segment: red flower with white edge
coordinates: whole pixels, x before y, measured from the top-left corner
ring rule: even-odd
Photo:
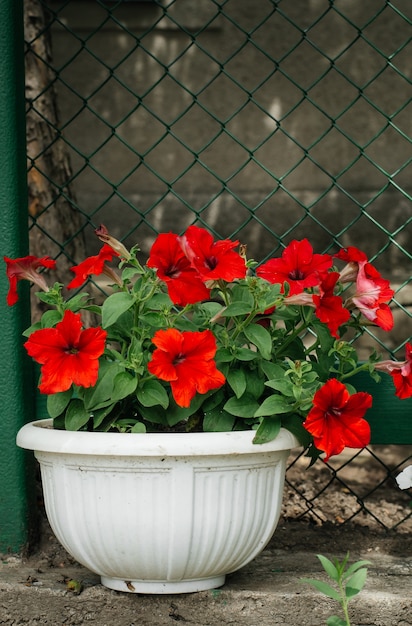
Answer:
[[[301,293],[304,289],[314,287],[318,285],[324,276],[331,267],[333,261],[331,256],[326,254],[314,254],[313,249],[310,243],[307,239],[301,240],[294,240],[284,249],[281,258],[271,259],[259,267],[256,272],[258,276],[265,279],[272,284],[278,283],[282,284],[287,283],[289,286],[289,295],[293,295]]]
[[[171,233],[164,233],[159,235],[152,246],[147,264],[148,266],[156,269],[157,276],[165,282],[168,290],[169,296],[173,303],[181,306],[197,303],[209,298],[210,291],[204,284],[198,272],[192,267],[190,262],[185,255],[180,245],[178,235]]]
[[[349,299],[359,310],[363,316],[386,331],[392,330],[394,322],[392,313],[387,303],[393,296],[394,292],[390,287],[390,282],[382,277],[376,268],[368,262],[360,262],[356,283],[356,294]]]
[[[68,289],[78,288],[82,286],[90,276],[95,275],[105,274],[115,282],[121,286],[121,282],[118,276],[114,273],[112,269],[106,266],[106,262],[112,261],[113,257],[117,257],[120,255],[109,245],[105,243],[97,255],[91,256],[76,266],[69,269],[75,274],[75,278],[67,285]]]
[[[62,320],[53,328],[46,328],[38,330],[32,333],[24,345],[29,355],[41,365],[41,381],[38,387],[42,393],[52,394],[68,390],[72,384],[84,387],[93,386],[97,381],[99,365],[98,359],[104,352],[107,333],[99,327],[82,330],[81,325],[81,316],[67,309]]]
[[[313,437],[315,447],[319,450],[325,452],[325,462],[333,455],[340,454],[345,447],[356,448],[362,448],[368,445],[370,441],[370,425],[364,418],[365,413],[372,405],[372,397],[369,393],[361,392],[350,395],[344,384],[336,379],[330,379],[314,394],[313,407],[309,412],[303,426]]]
[[[17,285],[19,281],[24,279],[32,282],[36,284],[44,291],[50,290],[44,278],[37,270],[41,268],[50,269],[55,269],[56,263],[54,260],[47,256],[40,258],[29,255],[29,256],[13,259],[3,256],[6,263],[6,271],[9,282],[9,289],[7,297],[7,304],[12,307],[18,300]]]
[[[396,390],[395,395],[401,399],[412,397],[412,343],[406,343],[406,360],[401,362],[389,360],[379,362],[375,364],[375,370],[385,371],[392,376],[394,385]]]
[[[217,369],[214,359],[216,352],[216,341],[212,332],[208,330],[197,332],[191,332],[187,331],[181,332],[176,329],[158,330],[152,340],[156,347],[151,360],[148,364],[149,371],[159,379],[170,382],[172,393],[176,404],[182,407],[188,407],[196,393],[204,394],[210,390],[219,388],[225,381],[225,376]]]
[[[244,258],[233,249],[239,245],[239,241],[224,240],[214,241],[213,237],[209,232],[202,228],[193,225],[188,228],[183,236],[178,239],[184,253],[190,262],[193,268],[195,268],[204,282],[222,280],[227,282],[231,282],[236,279],[245,278],[247,269]]]
[[[343,301],[341,297],[333,293],[340,274],[336,272],[331,272],[322,279],[320,287],[320,295],[314,294],[313,301],[316,307],[315,313],[320,321],[326,324],[332,336],[339,339],[339,328],[350,319],[350,311],[343,306]]]

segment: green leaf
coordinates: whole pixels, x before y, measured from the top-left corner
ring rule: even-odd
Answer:
[[[337,569],[333,563],[329,559],[324,556],[318,553],[317,557],[320,561],[324,570],[325,570],[328,575],[332,580],[337,581],[339,580],[339,573]]]
[[[265,375],[268,380],[281,379],[285,377],[285,370],[280,365],[275,363],[272,361],[262,361],[261,367]]]
[[[106,417],[110,414],[114,407],[114,403],[109,403],[106,407],[98,409],[93,411],[93,429],[98,430],[104,421]],[[117,414],[112,417],[109,423],[109,428],[113,420],[117,417]]]
[[[279,392],[290,397],[294,397],[294,387],[290,380],[284,377],[283,379],[278,379],[270,380],[265,383],[266,386]]]
[[[136,389],[137,385],[137,377],[128,372],[119,372],[115,377],[113,383],[113,392],[111,398],[112,402],[114,403],[119,401],[134,393]]]
[[[255,412],[254,417],[271,416],[290,412],[292,408],[290,404],[279,394],[274,395],[270,396],[263,401]]]
[[[170,427],[174,426],[179,422],[187,419],[195,413],[202,405],[206,398],[206,394],[197,394],[192,400],[189,407],[185,408],[179,406],[171,399],[167,413],[166,411],[167,422]]]
[[[52,394],[47,397],[47,410],[51,418],[55,418],[62,414],[65,410],[72,396],[72,389],[66,390],[68,391]]]
[[[84,400],[86,408],[91,411],[96,409],[104,403],[111,400],[113,396],[113,392],[114,380],[117,374],[124,371],[122,367],[116,362],[101,361],[99,368],[98,380],[94,387],[87,388],[84,392]]]
[[[264,418],[258,428],[254,437],[253,442],[255,444],[259,444],[266,443],[273,440],[279,433],[281,426],[281,422],[279,418]]]
[[[210,411],[205,412],[203,422],[203,430],[206,432],[224,432],[231,431],[234,425],[235,421],[235,417],[231,415],[222,409],[218,407]]]
[[[230,414],[238,417],[249,418],[254,417],[256,412],[259,407],[259,403],[253,397],[246,393],[241,396],[241,398],[231,397],[225,404],[223,408]]]
[[[358,594],[362,589],[366,581],[367,572],[367,568],[361,568],[356,571],[349,579],[346,584],[345,593],[348,599]]]
[[[136,422],[136,424],[132,427],[130,432],[133,433],[144,433],[146,432],[146,428],[144,424],[141,422]]]
[[[262,326],[258,324],[252,324],[246,327],[243,331],[246,337],[252,344],[256,346],[263,358],[269,361],[271,357],[272,341],[270,333]]]
[[[306,578],[302,578],[301,581],[309,584],[323,594],[330,598],[339,602],[341,599],[339,593],[332,587],[325,582],[314,579]]]
[[[326,622],[327,626],[348,626],[346,620],[344,620],[337,616],[330,616],[327,620]]]
[[[79,293],[71,298],[67,301],[65,307],[70,310],[74,312],[76,312],[80,310],[86,306],[88,300],[89,294],[87,293]]]
[[[41,327],[44,328],[52,328],[63,319],[61,313],[56,310],[48,310],[43,313],[41,319]]]
[[[226,308],[222,309],[221,314],[222,317],[233,317],[250,314],[253,309],[253,303],[241,302],[235,302],[228,305]]]
[[[89,421],[90,415],[88,411],[86,411],[84,404],[81,400],[77,399],[72,400],[67,409],[65,417],[65,429],[71,431],[77,431],[81,429]]]
[[[106,299],[102,307],[102,327],[106,329],[115,323],[122,314],[129,310],[135,301],[134,297],[130,293],[124,292],[116,292]]]
[[[246,370],[245,374],[246,378],[246,392],[255,398],[260,403],[262,397],[264,393],[265,387],[263,378],[258,370]]]
[[[233,352],[230,350],[226,348],[221,348],[217,350],[216,357],[216,362],[219,363],[229,363],[235,360],[235,356]]]
[[[366,566],[371,564],[371,562],[367,560],[361,560],[354,563],[345,571],[343,576],[342,579],[344,580],[348,578],[356,571],[362,567]]]
[[[234,392],[237,398],[240,398],[246,390],[246,383],[247,385],[246,376],[244,370],[240,369],[230,369],[227,376],[227,382]]]
[[[238,348],[235,353],[235,356],[237,360],[242,361],[249,361],[253,360],[257,358],[257,353],[254,351],[250,350],[246,348]]]
[[[164,386],[157,380],[151,379],[144,382],[137,390],[137,397],[139,401],[143,406],[148,407],[159,405],[165,409],[167,409],[169,402],[169,398]]]

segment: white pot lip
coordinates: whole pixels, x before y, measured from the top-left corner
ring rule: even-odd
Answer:
[[[284,427],[273,441],[263,444],[252,444],[255,432],[251,430],[222,432],[170,433],[113,433],[55,430],[52,427],[53,419],[41,419],[26,424],[18,431],[16,443],[19,447],[40,452],[113,456],[146,456],[161,457],[166,455],[181,456],[199,455],[204,456],[215,456],[225,454],[256,454],[291,449],[300,445],[296,437]]]

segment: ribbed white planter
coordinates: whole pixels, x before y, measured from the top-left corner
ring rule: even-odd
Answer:
[[[276,440],[264,445],[252,444],[253,432],[146,434],[92,433],[52,430],[52,420],[42,420],[25,425],[18,434],[17,443],[20,447],[33,450],[40,464],[47,516],[54,533],[66,550],[80,563],[101,576],[102,584],[116,590],[141,593],[186,593],[218,587],[224,584],[226,574],[241,568],[260,553],[273,534],[280,515],[287,456],[297,441],[289,431],[282,429]]]

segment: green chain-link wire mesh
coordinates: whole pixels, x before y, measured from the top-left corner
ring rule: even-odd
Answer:
[[[148,246],[160,229],[181,229],[197,220],[219,236],[233,236],[251,245],[252,256],[261,260],[279,252],[291,239],[307,236],[325,251],[367,240],[371,258],[385,270],[390,267],[396,284],[393,312],[403,329],[411,328],[412,209],[410,191],[412,141],[410,136],[411,78],[410,70],[412,7],[407,0],[351,2],[343,0],[240,2],[236,0],[163,1],[41,0],[48,14],[46,29],[53,33],[54,56],[49,60],[38,54],[35,40],[27,42],[28,48],[50,72],[51,80],[28,105],[42,117],[36,103],[50,87],[57,90],[60,120],[53,124],[54,141],[62,141],[71,159],[72,173],[57,189],[64,196],[68,185],[73,188],[87,241],[97,224],[112,220],[117,235]],[[378,349],[399,357],[409,336],[390,336],[369,330],[369,337]],[[398,461],[389,468],[370,450],[373,462],[386,469],[381,483],[394,487],[393,472],[402,464]],[[364,512],[377,516],[363,501],[379,487],[357,493],[345,483]],[[289,488],[306,502],[298,514],[313,513],[313,499],[289,483]],[[38,154],[28,166],[47,177]],[[330,466],[332,482],[340,488],[342,471]],[[37,217],[32,218],[31,229],[38,227]],[[52,210],[52,204],[42,207],[43,213]],[[64,254],[64,243],[54,240]]]

